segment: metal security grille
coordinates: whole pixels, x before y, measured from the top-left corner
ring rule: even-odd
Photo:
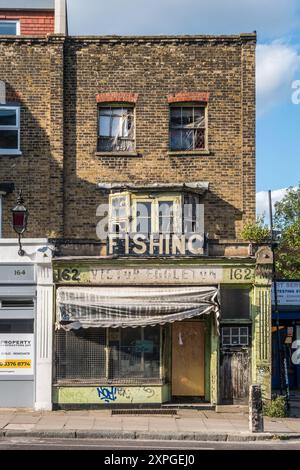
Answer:
[[[57,383],[78,383],[137,384],[162,384],[161,369],[161,347],[162,329],[159,325],[154,327],[115,329],[91,328],[67,331],[61,329],[56,332],[55,363],[55,377]]]
[[[69,331],[59,330],[56,334],[56,352],[55,356],[56,376],[56,381],[75,382],[73,381],[83,382],[105,380],[106,376],[106,358],[105,354],[106,336],[105,328],[90,328]]]

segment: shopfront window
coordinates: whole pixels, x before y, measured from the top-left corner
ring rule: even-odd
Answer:
[[[154,327],[122,328],[114,329],[92,328],[69,331],[59,330],[56,334],[56,382],[88,382],[127,383],[132,384],[160,382],[160,362],[161,326]]]

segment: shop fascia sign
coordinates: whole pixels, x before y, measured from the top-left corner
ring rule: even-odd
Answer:
[[[116,254],[126,256],[132,255],[139,256],[151,255],[166,256],[191,256],[202,255],[204,252],[204,234],[199,233],[181,234],[172,233],[164,234],[156,234],[152,233],[148,235],[137,233],[127,233],[123,234],[108,234],[107,247],[108,255]]]
[[[277,295],[277,299],[278,305],[291,306],[299,306],[300,310],[300,281],[285,281],[283,282],[279,281],[276,283]],[[274,284],[273,283],[272,290],[272,303],[274,306],[275,302]]]

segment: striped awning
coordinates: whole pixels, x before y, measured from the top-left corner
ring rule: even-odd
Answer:
[[[95,327],[111,328],[126,327],[153,326],[159,324],[169,323],[203,315],[214,313],[218,325],[219,317],[219,305],[217,300],[218,288],[214,286],[203,286],[199,287],[169,287],[165,288],[157,287],[62,287],[57,289],[57,313],[56,328],[73,329]]]

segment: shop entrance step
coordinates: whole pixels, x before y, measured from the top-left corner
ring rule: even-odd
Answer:
[[[199,403],[191,402],[193,403],[187,402],[184,402],[180,403],[165,403],[161,405],[162,409],[173,409],[178,410],[187,409],[204,410],[202,411],[209,410],[215,410],[215,405],[213,405],[209,403]]]

